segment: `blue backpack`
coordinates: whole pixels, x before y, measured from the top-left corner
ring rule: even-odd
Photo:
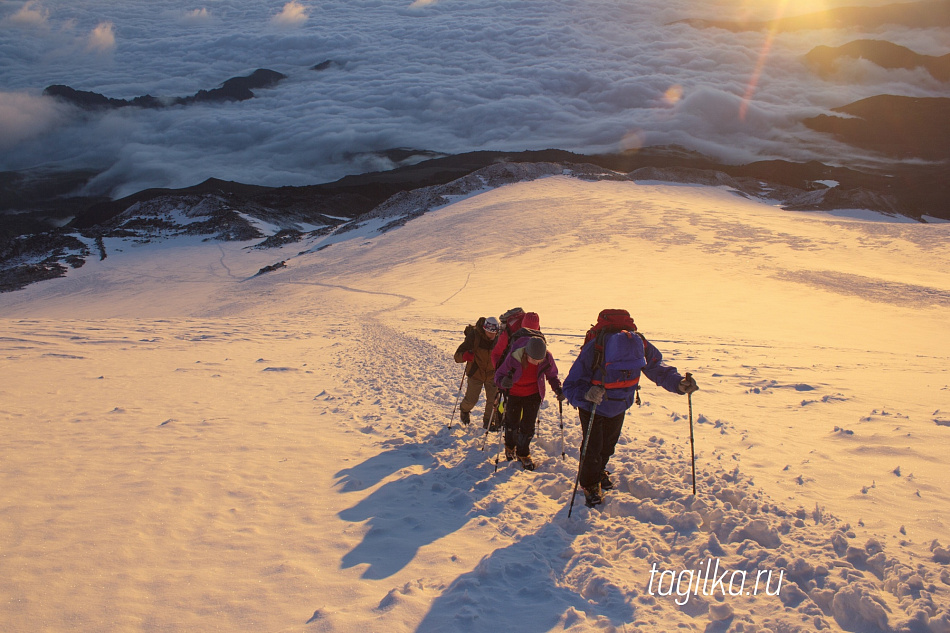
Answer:
[[[601,380],[592,379],[591,383],[595,385],[602,385],[607,389],[613,389],[637,387],[640,377],[640,372],[647,364],[645,356],[646,340],[636,332],[625,330],[617,332],[603,332],[598,335],[595,344],[595,357],[594,372],[596,377],[598,367],[597,356],[601,355],[602,349],[602,363],[603,371]]]

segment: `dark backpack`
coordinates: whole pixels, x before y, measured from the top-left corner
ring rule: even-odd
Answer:
[[[546,343],[546,339],[543,333],[539,330],[523,327],[521,327],[510,336],[507,344],[500,358],[503,361],[512,350],[514,343],[524,338],[529,337],[539,338]]]

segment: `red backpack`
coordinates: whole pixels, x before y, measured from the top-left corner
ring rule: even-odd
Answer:
[[[635,322],[626,309],[604,309],[599,314],[596,323],[586,332],[584,344],[595,340],[594,367],[603,366],[603,380],[592,380],[592,384],[602,384],[606,388],[637,387],[635,401],[638,407],[641,403],[638,386],[640,369],[646,365],[645,354],[647,342],[644,336],[638,332]],[[621,345],[617,349],[605,350],[605,340],[611,333],[626,332],[627,337],[611,337],[612,348],[616,345]],[[637,379],[630,379],[628,373],[637,374]],[[613,363],[613,355],[621,362]],[[631,334],[636,333],[636,338]]]
[[[633,319],[627,310],[619,309],[604,309],[598,314],[597,321],[585,334],[584,344],[594,339],[600,331],[615,332],[623,330],[632,332],[636,332],[637,328]]]
[[[517,307],[511,309],[500,315],[499,319],[506,332],[510,334],[518,330],[521,326],[522,319],[524,318],[525,312],[521,307]]]

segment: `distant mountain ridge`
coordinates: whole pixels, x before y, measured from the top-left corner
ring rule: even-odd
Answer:
[[[950,81],[950,54],[939,56],[922,55],[908,48],[884,40],[857,40],[838,47],[817,46],[805,56],[806,62],[822,76],[828,76],[834,72],[839,61],[843,58],[865,59],[885,69],[903,69],[924,68],[936,79],[946,82]]]
[[[115,109],[124,107],[161,108],[179,105],[191,105],[197,103],[214,103],[249,100],[254,97],[253,90],[273,87],[287,77],[279,72],[266,69],[258,69],[249,75],[228,79],[220,87],[209,90],[201,90],[194,95],[187,97],[159,98],[147,94],[129,100],[112,98],[95,92],[77,90],[67,85],[50,85],[42,94],[60,99],[81,108],[89,110]]]
[[[64,226],[24,235],[0,234],[0,292],[20,289],[34,282],[66,275],[67,267],[80,268],[89,257],[107,258],[106,239],[118,239],[140,244],[182,235],[200,236],[213,241],[259,241],[253,248],[281,246],[312,236],[359,227],[370,221],[377,221],[381,231],[390,230],[451,201],[454,196],[469,195],[481,189],[566,173],[587,180],[654,180],[728,187],[740,196],[767,200],[788,209],[809,210],[860,208],[913,216],[932,215],[950,219],[945,203],[950,197],[950,170],[947,166],[917,167],[896,170],[886,176],[810,162],[765,161],[739,166],[722,165],[700,155],[674,146],[626,154],[585,156],[559,150],[508,153],[487,151],[436,158],[394,170],[347,177],[333,183],[303,187],[266,187],[211,179],[188,189],[150,189],[116,201],[95,200]]]

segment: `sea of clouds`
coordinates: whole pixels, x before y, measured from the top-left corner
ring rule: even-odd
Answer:
[[[761,31],[737,33],[670,23],[686,18],[765,19],[793,11],[785,0],[542,0],[328,0],[314,1],[196,0],[193,5],[167,0],[73,0],[30,0],[0,4],[0,170],[88,167],[104,170],[86,192],[119,196],[152,186],[182,187],[213,177],[267,185],[307,185],[392,165],[372,152],[401,146],[450,153],[482,149],[509,150],[557,148],[585,152],[631,150],[644,145],[679,144],[734,163],[774,157],[856,164],[870,158],[807,129],[800,120],[872,95],[948,96],[948,89],[924,71],[885,71],[859,60],[828,82],[810,71],[801,58],[817,44],[836,46],[860,38],[887,39],[925,54],[945,54],[949,43],[941,29],[886,28],[873,33],[822,29],[769,36]],[[289,78],[250,101],[148,110],[129,108],[103,113],[84,112],[41,95],[46,85],[62,84],[116,98],[188,96],[261,67],[284,73]],[[795,4],[794,14],[855,2],[812,0]],[[327,59],[335,62],[320,72],[311,68]]]

